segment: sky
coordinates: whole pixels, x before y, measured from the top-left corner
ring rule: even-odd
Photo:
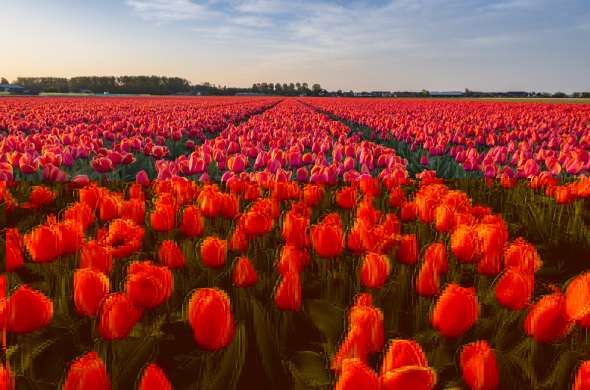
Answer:
[[[12,80],[19,76],[144,75],[163,75],[183,77],[194,83],[209,82],[221,85],[246,87],[255,82],[299,82],[318,83],[330,90],[461,90],[465,89],[495,91],[518,90],[556,92],[590,91],[590,0],[277,0],[112,0],[90,1],[66,0],[2,0],[0,7],[0,76]]]

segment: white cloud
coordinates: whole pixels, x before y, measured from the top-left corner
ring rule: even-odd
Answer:
[[[206,6],[192,2],[191,0],[126,0],[126,4],[130,7],[143,18],[147,20],[152,20],[160,22],[169,22],[195,19],[211,15],[211,10]]]

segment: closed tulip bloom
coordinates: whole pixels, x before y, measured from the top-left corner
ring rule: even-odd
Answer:
[[[97,270],[106,274],[110,274],[112,269],[112,256],[109,249],[107,247],[100,245],[95,241],[89,241],[88,243],[82,246],[80,261],[80,268],[92,268]]]
[[[434,309],[431,322],[434,327],[439,333],[445,337],[456,337],[461,335],[468,331],[474,325],[478,318],[479,312],[479,306],[476,294],[474,288],[465,288],[455,284],[449,284],[439,298]]]
[[[398,250],[396,256],[397,261],[403,264],[412,265],[417,263],[418,259],[418,245],[417,240],[415,234],[405,234],[401,236]]]
[[[499,384],[499,374],[494,350],[489,345],[487,341],[481,340],[466,345],[462,348],[460,356],[460,363],[463,379],[472,390],[494,390],[498,388]]]
[[[85,389],[100,390],[111,390],[111,384],[107,372],[106,367],[96,352],[89,352],[74,361],[70,367],[63,386],[61,390],[81,390]]]
[[[203,263],[207,266],[211,268],[220,268],[224,266],[226,260],[227,254],[227,241],[211,236],[204,239],[200,247],[200,256]]]
[[[81,316],[92,317],[96,315],[101,301],[109,292],[109,278],[100,272],[89,268],[77,269],[74,275],[74,302],[76,310]]]
[[[183,268],[186,262],[185,257],[181,249],[175,241],[171,240],[165,240],[161,242],[158,253],[160,262],[167,267],[172,269]]]
[[[238,225],[234,230],[231,235],[229,242],[229,248],[233,251],[243,253],[247,252],[249,242],[246,234],[243,228]]]
[[[396,390],[401,389],[424,390],[431,390],[435,387],[437,380],[435,371],[432,368],[420,366],[406,366],[388,372],[381,376],[380,390]]]
[[[432,264],[436,272],[440,274],[446,273],[448,270],[448,261],[447,257],[446,246],[442,243],[431,243],[426,249],[423,256],[424,262]]]
[[[439,232],[449,232],[453,228],[454,222],[454,213],[449,206],[443,204],[437,207],[434,212],[434,221],[435,229]]]
[[[255,269],[252,263],[249,258],[245,257],[241,257],[237,259],[235,267],[233,272],[232,279],[235,286],[240,287],[248,287],[254,285],[257,281],[257,274]]]
[[[359,328],[368,352],[377,352],[382,350],[385,342],[384,335],[384,321],[383,314],[380,309],[373,306],[371,294],[360,294],[356,297],[354,305],[349,309],[349,330],[351,331],[355,328]]]
[[[567,317],[565,297],[560,291],[549,295],[545,295],[530,308],[524,323],[525,334],[533,337],[537,342],[544,343],[551,343],[565,336],[572,329],[573,322]]]
[[[281,233],[282,237],[286,242],[287,244],[299,247],[304,247],[308,245],[308,237],[309,217],[295,210],[291,210],[285,214]]]
[[[144,262],[132,262],[128,268],[125,289],[126,293],[132,303],[136,306],[142,308],[153,308],[158,306],[170,298],[173,288],[173,277],[171,272],[166,266],[155,266],[149,261]]]
[[[407,366],[415,366],[428,367],[428,361],[421,347],[417,342],[413,340],[396,339],[391,341],[388,349],[384,356],[381,371],[381,375],[383,375],[390,371]]]
[[[90,209],[94,210],[97,208],[100,197],[100,188],[93,184],[91,184],[79,190],[79,198],[80,202],[86,204]]]
[[[348,359],[358,359],[363,362],[367,363],[369,354],[368,348],[365,335],[363,335],[363,331],[359,326],[350,328],[336,353],[335,354],[332,360],[331,369],[337,372],[341,372],[343,362]]]
[[[155,364],[151,362],[144,370],[138,386],[138,390],[174,390],[169,380],[161,368]]]
[[[483,275],[492,276],[497,275],[501,271],[502,267],[502,252],[496,251],[491,252],[484,252],[482,256],[477,264],[477,272]]]
[[[405,199],[405,194],[401,186],[395,186],[389,191],[388,202],[390,206],[391,207],[395,208],[399,207],[404,203]]]
[[[276,305],[280,310],[289,311],[299,311],[301,307],[302,293],[302,288],[299,273],[293,271],[289,271],[282,276],[279,281],[274,293],[274,300]]]
[[[504,260],[506,268],[513,268],[525,273],[533,273],[540,269],[542,262],[536,248],[522,238],[517,238],[508,246],[504,252]]]
[[[250,210],[243,215],[240,222],[244,230],[248,237],[255,237],[263,235],[272,231],[274,225],[273,218],[267,211],[254,210]]]
[[[320,185],[311,184],[307,184],[303,190],[303,200],[307,207],[311,207],[312,208],[318,206],[322,199],[324,195],[324,188]]]
[[[8,332],[20,334],[25,333],[30,333],[45,327],[51,322],[53,315],[53,304],[51,300],[42,293],[25,285],[21,285],[7,298],[4,316],[5,325]]]
[[[183,213],[182,221],[180,229],[183,234],[188,237],[195,237],[199,236],[203,234],[204,230],[205,223],[204,218],[201,213],[197,207],[191,205],[191,206],[186,207]]]
[[[364,256],[360,271],[360,279],[363,286],[370,288],[381,288],[385,283],[389,275],[391,266],[388,258],[384,255],[371,252]]]
[[[451,250],[459,262],[466,263],[472,263],[475,259],[477,247],[477,237],[474,229],[467,225],[460,225],[452,232],[450,239]]]
[[[8,368],[4,364],[0,364],[0,389],[3,390],[14,390],[15,385],[13,375]]]
[[[577,320],[587,316],[590,312],[590,272],[586,272],[575,277],[568,285],[565,293],[566,299],[566,312],[569,318],[573,320]]]
[[[98,313],[97,327],[100,335],[103,339],[108,340],[124,339],[128,336],[135,325],[140,320],[143,313],[141,308],[136,307],[126,295],[122,293],[113,293],[106,296],[101,302]]]
[[[194,337],[198,345],[202,348],[208,350],[218,350],[229,345],[233,338],[235,333],[235,323],[230,304],[229,298],[224,291],[213,288],[203,288],[195,291],[190,298],[188,305],[188,321],[193,331]]]
[[[590,390],[590,360],[585,360],[587,361],[582,362],[578,368],[574,381],[572,388],[572,390]]]
[[[343,187],[336,192],[335,197],[336,202],[339,207],[343,209],[353,209],[356,204],[356,189],[353,187]]]
[[[363,246],[361,235],[364,228],[360,225],[365,223],[361,221],[357,221],[347,234],[346,240],[347,242],[347,247],[351,252],[356,253],[361,253],[365,250]]]
[[[220,215],[223,206],[222,204],[223,200],[218,191],[215,187],[210,186],[206,186],[201,192],[197,198],[197,202],[201,211],[203,215],[209,218],[214,218]]]
[[[40,208],[46,206],[54,202],[55,195],[50,189],[44,186],[33,186],[30,194],[28,203],[34,208]]]
[[[400,220],[406,222],[414,221],[416,219],[417,215],[417,208],[416,203],[412,201],[412,202],[407,201],[402,203],[400,210]]]
[[[24,258],[22,250],[22,239],[17,229],[15,228],[7,228],[6,231],[6,272],[13,272],[15,271],[24,265]]]
[[[376,374],[366,363],[359,359],[350,358],[344,360],[342,363],[342,369],[341,374],[335,387],[335,390],[379,390],[379,382]]]
[[[77,253],[81,248],[83,243],[84,235],[81,225],[74,221],[70,220],[67,220],[55,225],[55,227],[58,233],[58,250],[60,255],[67,255]]]
[[[305,267],[309,265],[310,261],[310,257],[306,249],[296,247],[292,245],[284,245],[281,250],[279,260],[277,266],[278,271],[281,275],[285,275],[288,272],[293,271],[298,273],[302,272]]]
[[[124,202],[123,207],[121,214],[121,218],[131,220],[138,225],[145,225],[145,201],[140,199],[131,199]]]
[[[50,262],[56,259],[59,255],[59,235],[57,230],[45,225],[41,225],[36,227],[24,236],[23,240],[33,262],[42,263]]]
[[[501,305],[512,310],[519,310],[524,308],[529,304],[532,297],[534,286],[534,275],[523,274],[514,269],[509,268],[503,274],[496,285],[495,292],[496,298]]]
[[[344,234],[341,226],[334,223],[321,223],[314,225],[311,229],[311,237],[312,247],[319,256],[325,258],[332,258],[342,254],[344,243]]]
[[[228,219],[232,219],[238,215],[240,208],[239,199],[236,195],[232,194],[222,194],[222,202],[221,215]]]
[[[101,221],[109,221],[119,217],[122,207],[122,199],[115,195],[107,192],[104,190],[99,199],[98,204],[98,214]]]
[[[152,229],[158,232],[165,232],[174,229],[176,222],[176,211],[173,205],[168,203],[158,202],[155,208],[150,215],[150,222]]]
[[[433,263],[429,262],[424,262],[421,267],[418,276],[416,280],[416,291],[418,295],[425,297],[433,297],[439,293],[440,285],[440,276],[435,267]]]

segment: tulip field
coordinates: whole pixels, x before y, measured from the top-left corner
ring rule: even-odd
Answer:
[[[462,100],[287,98],[269,97],[208,97],[0,98],[0,331],[2,335],[0,390],[217,389],[326,389],[349,390],[511,389],[590,390],[590,105],[493,102]]]

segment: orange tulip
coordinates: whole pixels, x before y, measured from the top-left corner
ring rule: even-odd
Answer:
[[[423,257],[425,263],[429,263],[433,265],[434,269],[438,274],[442,274],[448,272],[448,262],[446,250],[446,246],[442,243],[431,243],[425,250]]]
[[[30,194],[28,203],[34,208],[40,208],[46,206],[54,202],[55,195],[50,189],[44,186],[32,186],[32,190]]]
[[[25,285],[20,285],[5,301],[5,306],[2,315],[0,315],[0,328],[6,327],[8,332],[20,334],[25,333],[29,333],[45,327],[51,322],[53,315],[53,303],[49,298],[39,291],[33,289]]]
[[[89,241],[87,244],[83,245],[80,260],[80,268],[92,268],[100,271],[106,274],[110,274],[112,269],[112,256],[108,248],[100,245],[95,241]]]
[[[101,302],[98,312],[97,326],[100,336],[106,340],[113,340],[126,338],[129,334],[137,322],[141,319],[142,314],[142,309],[136,307],[126,295],[122,293],[113,293],[106,296]]]
[[[458,225],[451,235],[450,242],[452,251],[459,262],[468,263],[474,261],[476,255],[477,245],[477,237],[474,229],[467,225]]]
[[[239,199],[236,195],[230,194],[221,194],[221,215],[228,219],[232,219],[238,215],[240,207]]]
[[[167,267],[172,269],[183,268],[186,262],[185,257],[181,249],[175,241],[169,240],[165,240],[161,242],[159,249],[159,258],[161,263]]]
[[[440,276],[436,269],[434,264],[430,262],[425,262],[421,267],[418,276],[416,280],[416,291],[418,295],[426,297],[433,297],[439,293],[440,283]]]
[[[363,286],[370,288],[381,288],[385,283],[389,275],[391,266],[388,258],[384,255],[371,252],[364,256],[360,271],[360,279]]]
[[[292,271],[299,273],[310,263],[310,257],[306,249],[298,248],[292,245],[286,245],[281,248],[280,257],[277,266],[278,271],[281,275],[285,275],[287,272]]]
[[[417,213],[417,209],[416,204],[417,203],[413,202],[406,201],[402,203],[400,210],[400,217],[401,221],[408,222],[413,221],[416,219]]]
[[[166,266],[155,266],[150,261],[140,262],[135,261],[130,264],[127,271],[127,278],[125,286],[126,293],[133,305],[140,308],[153,308],[158,306],[170,298],[173,288],[173,277],[171,272]]]
[[[109,193],[103,190],[98,201],[98,205],[99,217],[101,221],[109,221],[119,217],[122,209],[122,199],[118,196],[114,194]]]
[[[72,220],[81,226],[83,231],[86,231],[89,226],[94,223],[96,219],[92,209],[84,203],[79,202],[73,204],[66,209],[63,216],[64,220]]]
[[[243,228],[248,237],[254,237],[263,235],[272,231],[274,223],[272,217],[268,211],[254,210],[251,209],[243,215],[240,221]]]
[[[176,222],[176,211],[174,205],[167,203],[162,202],[158,202],[155,206],[155,208],[150,215],[150,222],[152,229],[158,232],[165,232],[174,229]]]
[[[138,390],[150,390],[154,389],[163,390],[174,390],[169,380],[165,374],[162,369],[155,364],[151,362],[144,370],[141,378],[139,383]]]
[[[590,272],[586,272],[577,276],[568,284],[565,295],[566,297],[566,313],[571,320],[577,320],[587,316],[590,312]]]
[[[0,364],[0,389],[5,390],[14,390],[15,386],[14,378],[13,375],[8,368],[4,364]]]
[[[233,338],[235,333],[235,323],[231,310],[229,298],[224,291],[213,288],[202,288],[195,291],[191,297],[188,304],[188,320],[193,332],[195,340],[200,347],[207,350],[218,350],[229,345]]]
[[[249,242],[245,232],[243,228],[238,225],[234,230],[230,237],[229,246],[232,251],[243,253],[247,252]]]
[[[344,244],[344,234],[342,228],[342,226],[336,223],[327,223],[323,221],[321,223],[314,225],[311,229],[311,239],[312,247],[319,256],[325,258],[332,258],[338,256],[342,253]]]
[[[222,197],[216,187],[212,186],[206,186],[200,193],[197,199],[198,206],[205,217],[214,218],[220,215],[223,206],[223,202]]]
[[[54,229],[45,225],[41,225],[34,228],[22,238],[33,262],[41,263],[47,263],[56,259],[59,255],[59,233]]]
[[[74,221],[70,220],[67,220],[53,226],[57,230],[58,238],[58,251],[60,255],[67,255],[75,253],[81,249],[84,237],[82,227]]]
[[[82,389],[105,390],[111,390],[111,385],[106,368],[103,362],[96,352],[89,352],[74,361],[70,367],[63,386],[62,390],[78,390]]]
[[[318,206],[321,201],[324,194],[324,189],[321,185],[307,184],[303,190],[303,200],[307,207],[311,207],[312,208]]]
[[[356,191],[354,187],[343,187],[336,192],[335,197],[336,202],[339,207],[343,209],[353,209],[356,204]]]
[[[377,308],[372,305],[372,297],[366,293],[357,295],[354,304],[349,311],[349,330],[356,328],[360,329],[366,347],[369,352],[377,352],[382,350],[384,345],[384,324],[383,313]]]
[[[74,276],[74,302],[76,310],[81,316],[92,317],[96,315],[101,301],[109,292],[109,281],[108,277],[101,273],[90,268],[83,268],[75,271]]]
[[[306,209],[305,211],[296,209],[292,209],[284,215],[282,230],[282,238],[287,242],[285,243],[299,247],[304,247],[308,245],[308,236],[307,238],[309,223],[309,217]]]
[[[431,321],[433,326],[439,333],[445,337],[456,337],[461,335],[468,331],[476,322],[479,314],[479,306],[476,294],[474,288],[465,288],[455,284],[449,284],[439,298],[433,312]]]
[[[125,219],[129,219],[133,221],[138,225],[145,225],[145,201],[138,199],[131,199],[124,202],[121,213],[121,217]]]
[[[220,268],[224,266],[226,260],[227,254],[227,241],[211,236],[204,239],[201,245],[200,250],[200,256],[203,263],[207,266],[211,268]]]
[[[453,228],[454,222],[454,213],[452,209],[446,205],[442,204],[437,207],[434,212],[434,219],[435,229],[439,232],[449,232]]]
[[[257,281],[257,274],[255,269],[250,260],[246,257],[241,257],[237,259],[232,278],[234,285],[238,287],[248,287],[254,285]]]
[[[380,390],[394,390],[401,389],[424,390],[431,390],[435,387],[437,379],[435,371],[431,367],[413,366],[406,366],[388,372],[381,376]]]
[[[499,376],[495,353],[486,341],[481,340],[466,345],[462,348],[460,356],[460,363],[463,379],[472,390],[494,390],[498,388],[499,384]]]
[[[525,334],[533,337],[537,342],[544,343],[551,343],[565,336],[571,329],[574,323],[567,317],[565,297],[561,292],[556,292],[549,295],[545,295],[530,308],[524,323]]]
[[[289,311],[299,311],[301,306],[301,300],[302,296],[301,283],[299,273],[292,271],[287,271],[280,279],[274,293],[274,300],[276,305],[280,310]]]
[[[199,236],[203,234],[204,230],[205,223],[204,218],[201,213],[197,207],[191,205],[191,206],[186,207],[183,213],[182,221],[180,230],[185,236],[190,237],[195,237]]]
[[[97,208],[101,190],[95,184],[91,184],[79,190],[79,198],[80,202],[86,204],[90,209],[94,210]]]
[[[536,248],[522,238],[517,238],[508,246],[504,252],[504,263],[507,268],[512,268],[524,273],[533,273],[540,269],[542,262]]]
[[[405,199],[405,194],[401,186],[397,186],[390,189],[388,199],[389,206],[395,208],[399,207],[404,203]]]

